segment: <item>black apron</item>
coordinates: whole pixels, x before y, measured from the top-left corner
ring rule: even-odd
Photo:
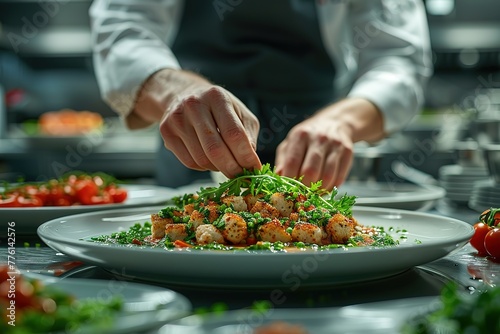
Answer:
[[[212,82],[229,90],[240,99],[259,119],[261,128],[259,134],[257,152],[262,162],[274,165],[275,149],[292,127],[334,100],[333,82],[335,70],[330,58],[326,52],[321,38],[315,4],[313,0],[276,0],[226,1],[186,0],[178,34],[172,48],[182,68],[201,74]],[[190,170],[183,166],[172,153],[161,145],[157,168],[157,182],[162,185],[172,187],[188,184],[200,178],[209,178],[208,174]]]

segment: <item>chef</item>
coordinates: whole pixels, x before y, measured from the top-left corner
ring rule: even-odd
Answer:
[[[263,163],[274,165],[278,173],[293,177],[302,177],[305,184],[322,180],[324,188],[330,189],[343,183],[352,167],[354,142],[375,142],[405,126],[422,106],[425,82],[432,73],[428,30],[423,3],[418,0],[213,0],[95,0],[90,10],[96,75],[104,99],[123,119],[131,130],[158,124],[162,141],[158,161],[158,184],[176,187],[207,177],[207,171],[220,171],[227,177],[235,176],[244,169],[260,168]]]

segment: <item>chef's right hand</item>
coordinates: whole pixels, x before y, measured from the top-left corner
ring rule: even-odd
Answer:
[[[237,98],[224,88],[201,81],[196,80],[168,102],[165,113],[160,123],[160,132],[166,148],[172,151],[181,162],[189,168],[202,171],[206,170],[221,171],[226,177],[231,178],[243,172],[243,168],[250,170],[261,168],[261,163],[256,151],[256,146],[259,128],[259,121],[251,111]]]

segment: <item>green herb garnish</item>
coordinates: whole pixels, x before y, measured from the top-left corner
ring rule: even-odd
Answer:
[[[221,197],[227,195],[245,195],[249,194],[253,195],[262,194],[269,196],[277,192],[292,194],[299,194],[304,195],[309,199],[307,204],[325,208],[329,210],[336,211],[347,216],[352,216],[352,207],[355,203],[356,197],[345,194],[338,199],[335,199],[339,191],[335,188],[328,199],[324,196],[329,192],[321,187],[323,182],[319,181],[307,186],[301,182],[302,177],[298,179],[279,175],[270,167],[270,164],[265,164],[261,169],[257,169],[253,171],[246,170],[240,175],[234,178],[221,183],[216,187],[201,188],[197,193],[201,199],[219,202]],[[184,196],[181,201],[178,197],[176,203],[183,203],[192,197],[188,196]]]

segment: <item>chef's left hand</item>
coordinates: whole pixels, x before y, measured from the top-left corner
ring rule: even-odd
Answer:
[[[384,137],[382,114],[376,106],[367,100],[356,98],[350,98],[328,106],[311,117],[292,128],[285,139],[278,147],[276,153],[276,170],[278,174],[294,177],[303,177],[302,182],[306,185],[322,180],[322,188],[330,190],[335,186],[340,186],[348,176],[353,162],[353,147],[355,142],[361,140],[374,141]]]

